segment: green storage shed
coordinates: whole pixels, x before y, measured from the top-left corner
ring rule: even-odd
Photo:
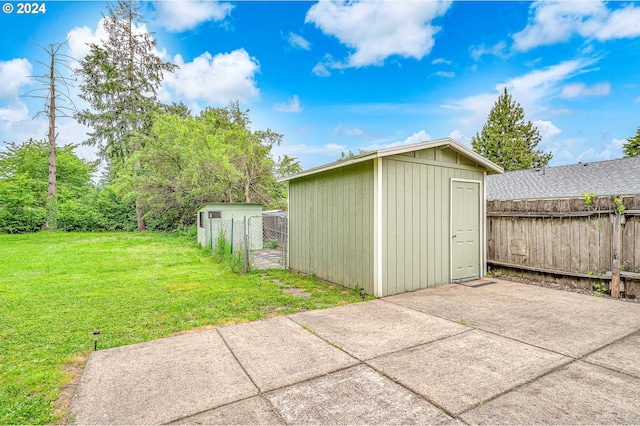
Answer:
[[[450,138],[384,149],[307,170],[282,179],[289,183],[289,237],[288,264],[292,270],[316,276],[321,279],[351,288],[363,288],[366,293],[381,297],[458,281],[481,278],[486,270],[485,249],[485,180],[487,174],[502,173],[503,169]]]
[[[216,245],[217,239],[220,233],[224,233],[228,241],[232,241],[234,248],[244,247],[244,239],[245,233],[253,232],[254,235],[262,235],[262,220],[248,220],[252,217],[262,217],[262,204],[240,203],[206,203],[198,208],[197,213],[197,233],[198,243],[203,247],[208,246],[212,248]],[[263,242],[261,238],[252,240],[250,249],[254,250],[263,248]],[[248,229],[248,227],[254,228],[258,227],[260,229]]]

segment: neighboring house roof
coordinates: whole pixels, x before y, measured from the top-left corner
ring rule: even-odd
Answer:
[[[286,181],[318,173],[370,160],[376,158],[380,158],[431,148],[446,147],[458,152],[471,159],[486,169],[490,174],[497,173],[503,173],[503,169],[499,166],[478,154],[451,138],[447,138],[388,148],[362,154],[346,160],[341,160],[313,168],[288,176],[278,179],[278,181]]]
[[[512,171],[499,175],[488,176],[486,183],[487,200],[504,200],[575,197],[580,196],[581,192],[592,193],[598,196],[611,195],[631,195],[640,194],[640,157],[632,157],[613,160],[525,170]]]

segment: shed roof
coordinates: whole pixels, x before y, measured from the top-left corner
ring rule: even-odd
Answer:
[[[208,202],[199,206],[197,210],[199,210],[207,206],[224,207],[232,207],[236,206],[241,207],[258,207],[256,206],[262,207],[262,204],[258,203],[238,203],[216,202]]]
[[[635,157],[588,163],[581,163],[569,165],[507,172],[501,175],[487,177],[487,200],[496,200],[578,197],[581,192],[592,193],[599,195],[621,195],[640,194],[640,157]]]
[[[451,138],[448,137],[436,140],[382,149],[375,151],[362,154],[347,160],[341,160],[316,167],[288,176],[278,179],[278,181],[286,181],[354,164],[378,158],[386,157],[424,149],[444,147],[450,148],[471,159],[478,164],[487,169],[489,174],[498,173],[502,173],[504,169],[478,154]]]

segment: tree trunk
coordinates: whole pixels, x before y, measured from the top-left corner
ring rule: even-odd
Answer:
[[[136,215],[138,230],[138,232],[145,232],[146,230],[146,226],[143,217],[142,209],[141,209],[139,201],[136,199],[135,205],[136,207]]]
[[[57,164],[56,163],[56,138],[55,129],[56,109],[55,72],[55,54],[52,47],[51,57],[50,74],[49,76],[50,80],[49,109],[48,113],[49,123],[49,130],[48,134],[49,146],[49,152],[48,161],[49,165],[48,180],[48,188],[46,210],[46,219],[45,226],[47,231],[51,232],[57,230],[57,206],[56,183]]]

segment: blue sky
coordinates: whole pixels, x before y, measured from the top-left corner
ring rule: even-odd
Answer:
[[[142,28],[155,33],[158,55],[181,66],[177,72],[166,77],[158,96],[165,102],[184,101],[195,113],[207,106],[223,106],[236,98],[250,113],[254,128],[270,128],[284,135],[283,144],[273,152],[298,157],[305,169],[336,160],[342,150],[368,150],[450,136],[469,147],[471,138],[480,131],[489,111],[505,86],[525,110],[526,118],[536,124],[544,138],[540,148],[553,151],[552,165],[597,161],[622,157],[622,144],[640,127],[640,2],[566,1],[562,2],[406,1],[316,2],[281,1],[227,2],[177,1],[140,2],[146,22]],[[19,96],[38,86],[28,76],[45,72],[39,62],[47,58],[38,46],[70,39],[69,55],[78,58],[87,53],[87,44],[105,38],[100,22],[105,3],[94,1],[46,1],[46,13],[17,15],[18,1],[4,2],[13,5],[13,13],[0,13],[0,151],[5,142],[46,137],[47,125],[45,119],[31,120],[42,106],[40,101]],[[87,129],[71,120],[59,120],[59,144],[82,143]],[[92,148],[80,147],[77,152],[88,159],[93,155]]]

